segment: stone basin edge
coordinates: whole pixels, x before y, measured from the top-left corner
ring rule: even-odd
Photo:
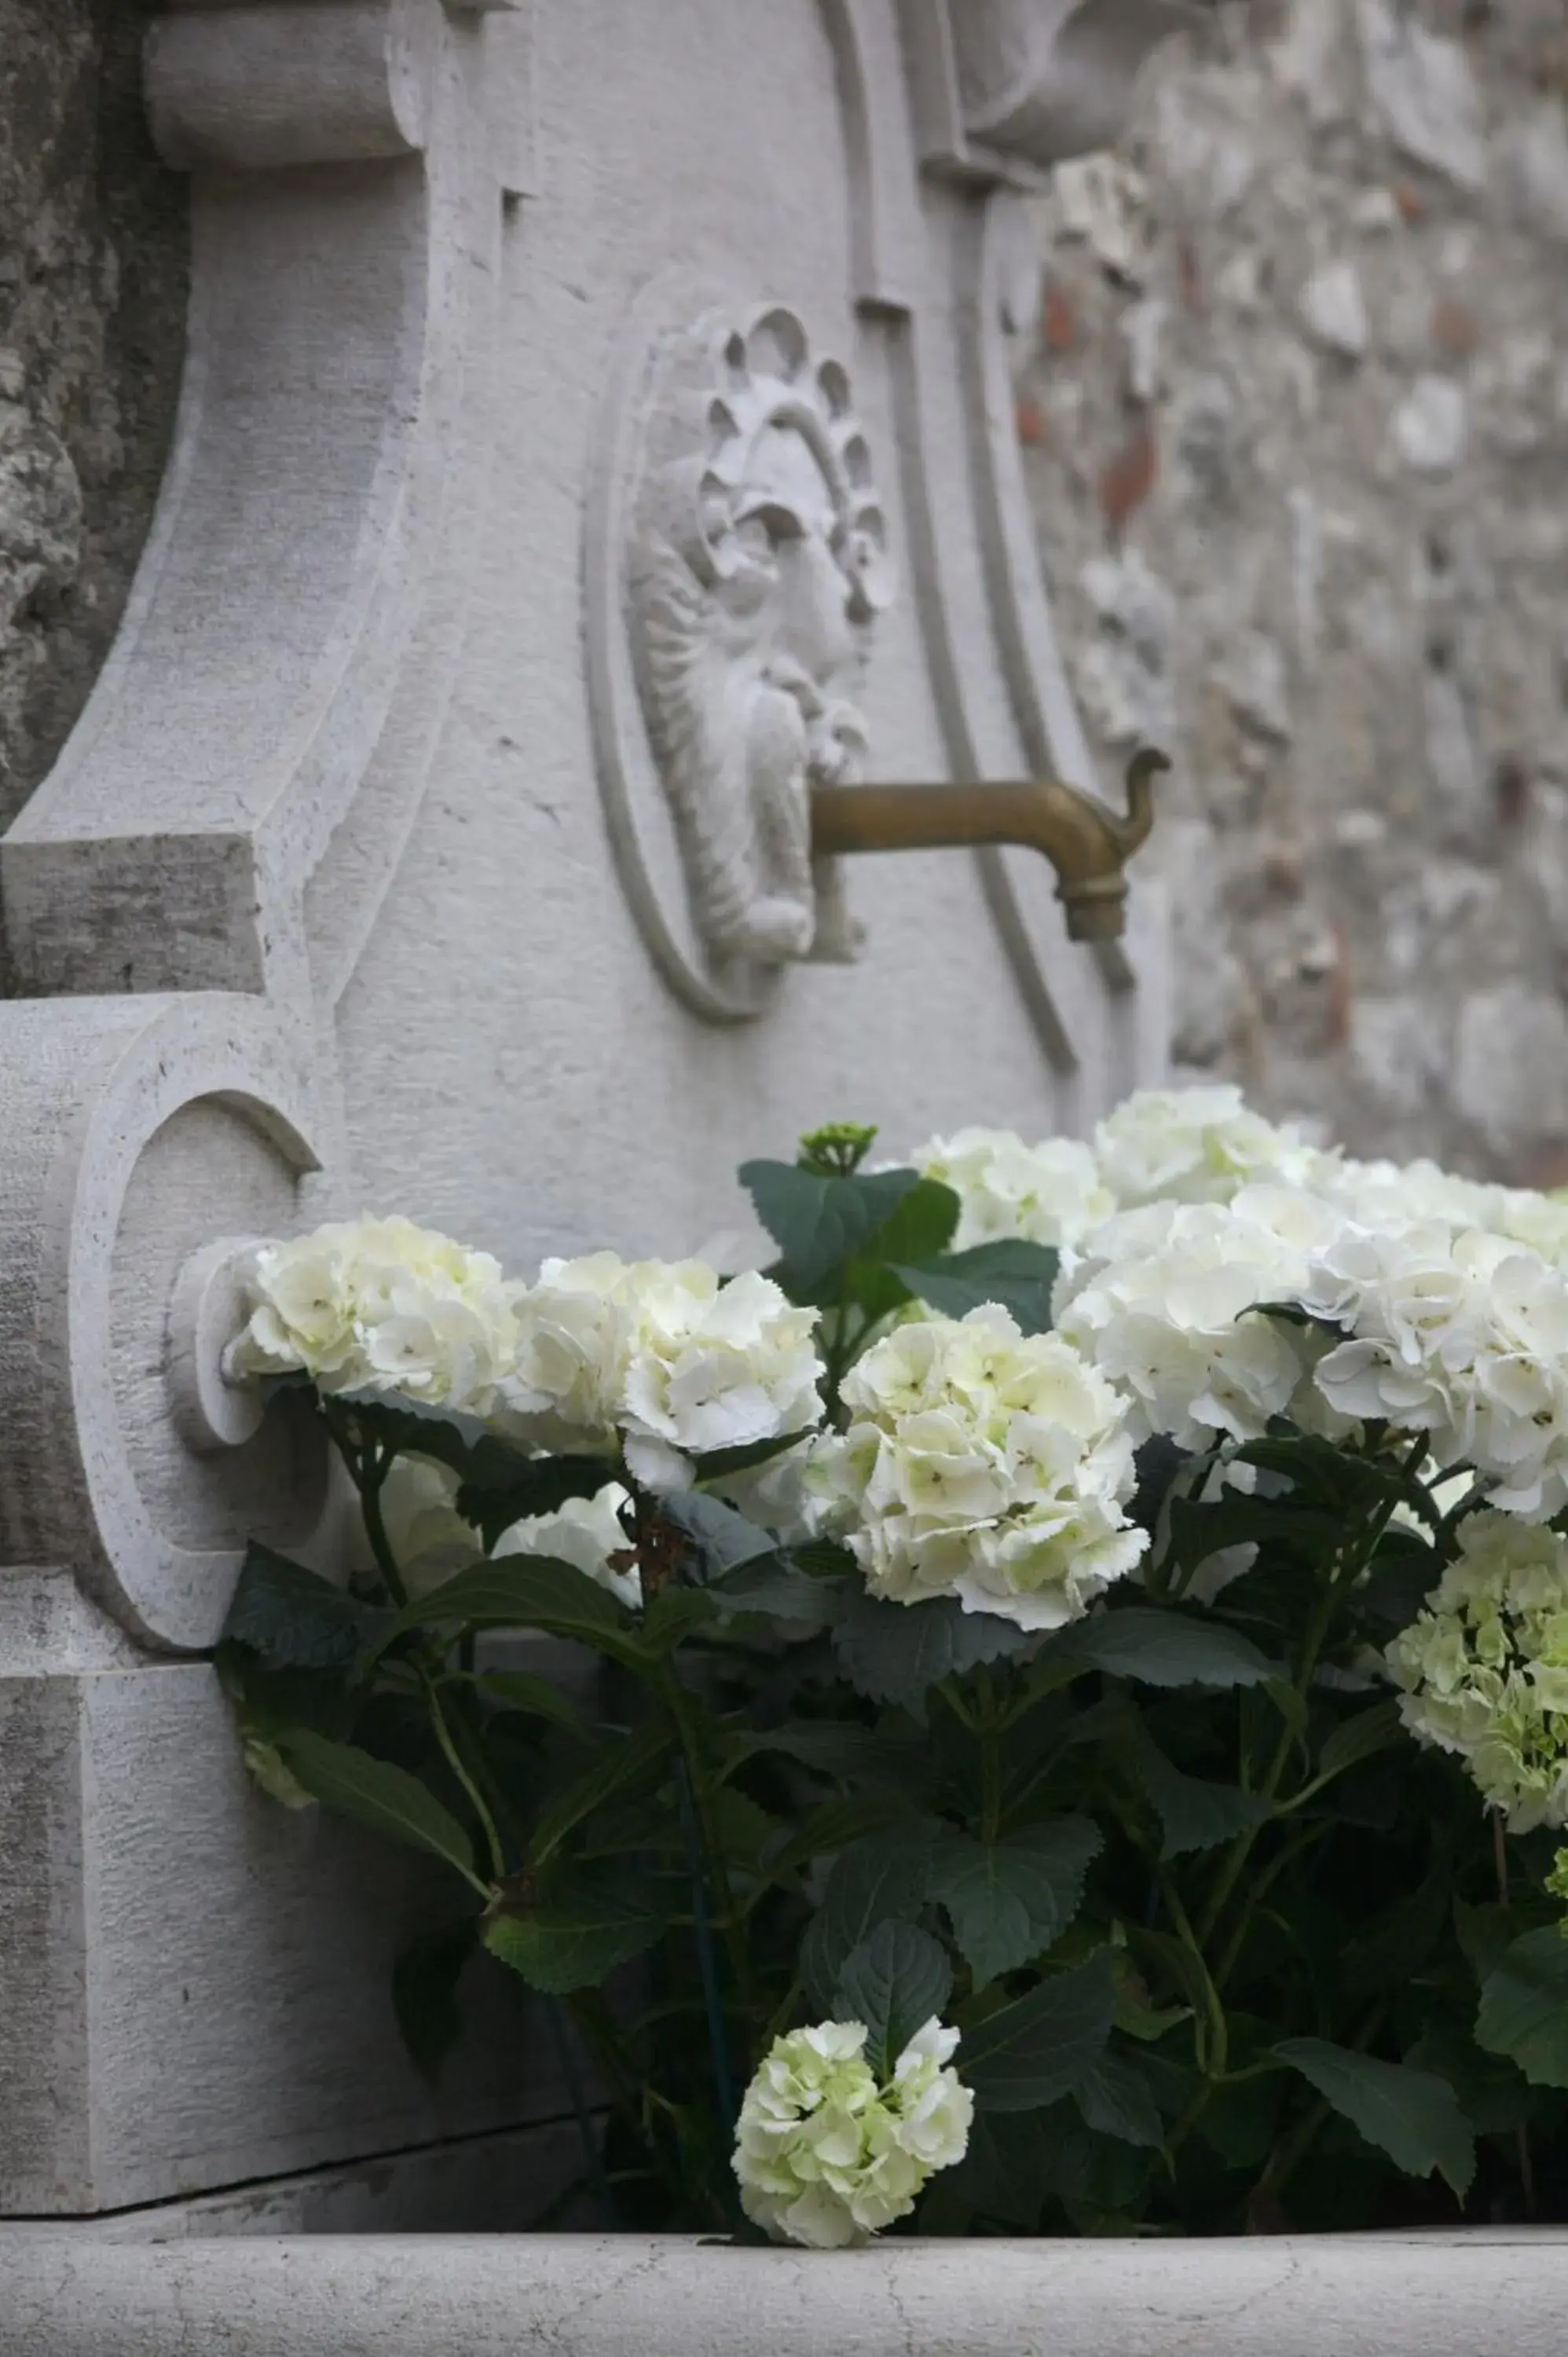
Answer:
[[[1560,2357],[1568,2344],[1568,2228],[1149,2242],[897,2240],[849,2254],[740,2248],[691,2237],[634,2234],[231,2236],[115,2243],[81,2227],[0,2227],[0,2357],[723,2357],[789,2352],[849,2357]]]

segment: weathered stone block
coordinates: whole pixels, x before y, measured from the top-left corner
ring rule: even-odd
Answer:
[[[442,1891],[439,1879],[321,1812],[287,1813],[252,1787],[240,1760],[228,1706],[207,1665],[171,1663],[59,1676],[0,1677],[0,2212],[48,2214],[113,2210],[558,2114],[565,2107],[544,2022],[488,1959],[472,1968],[470,2039],[433,2091],[403,2054],[391,2000],[391,1962]]]

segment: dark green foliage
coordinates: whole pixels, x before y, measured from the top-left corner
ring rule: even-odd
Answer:
[[[940,2018],[951,1989],[951,1971],[945,1951],[930,1934],[903,1921],[884,1920],[841,1963],[829,2007],[834,2018],[861,2021],[867,2029],[866,2058],[879,2076],[887,2075],[907,2043],[930,2018]]]

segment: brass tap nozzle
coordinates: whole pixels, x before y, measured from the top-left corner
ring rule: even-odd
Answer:
[[[1154,822],[1153,780],[1171,766],[1165,755],[1149,747],[1135,752],[1126,771],[1127,816],[1120,817],[1101,802],[1052,777],[1021,783],[901,785],[876,784],[812,789],[811,802],[813,853],[825,855],[1003,845],[1030,847],[1044,853],[1056,869],[1070,939],[1085,942],[1114,939],[1123,931],[1127,882],[1123,865],[1147,838]]]

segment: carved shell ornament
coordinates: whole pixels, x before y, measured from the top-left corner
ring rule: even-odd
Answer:
[[[853,955],[854,942],[832,863],[811,860],[809,796],[812,785],[856,782],[866,748],[866,729],[855,699],[870,627],[892,593],[885,521],[845,371],[836,361],[813,358],[805,329],[793,312],[775,307],[741,324],[711,314],[664,347],[660,397],[648,419],[628,576],[634,668],[648,738],[672,815],[695,932],[713,964],[776,969],[798,959]]]

